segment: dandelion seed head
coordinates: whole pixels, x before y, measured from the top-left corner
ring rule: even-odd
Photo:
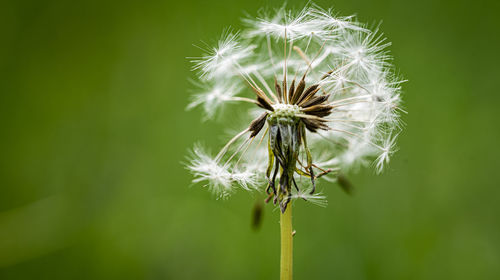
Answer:
[[[236,114],[252,120],[224,145],[215,157],[210,157],[202,150],[195,148],[189,168],[193,174],[195,182],[204,182],[217,196],[226,197],[237,189],[265,191],[283,211],[289,202],[300,198],[317,204],[324,204],[324,196],[315,190],[316,182],[324,179],[332,181],[340,171],[351,170],[372,164],[377,173],[381,172],[395,150],[397,136],[402,128],[400,114],[405,112],[401,107],[401,80],[394,73],[388,48],[390,44],[378,29],[372,30],[366,25],[357,22],[354,16],[338,16],[331,10],[326,10],[314,5],[309,5],[297,12],[289,11],[283,7],[271,14],[263,14],[256,18],[244,18],[246,29],[239,32],[225,32],[213,48],[208,48],[202,57],[193,59],[194,69],[199,74],[199,82],[205,85],[192,99],[189,108],[200,106],[204,109],[207,118],[211,118],[220,108],[228,104],[240,106]],[[235,116],[228,116],[233,122]]]

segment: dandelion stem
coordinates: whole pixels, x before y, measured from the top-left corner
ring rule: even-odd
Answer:
[[[280,213],[281,242],[281,248],[280,271],[280,280],[292,280],[293,249],[292,223],[292,203],[289,203],[284,213]]]

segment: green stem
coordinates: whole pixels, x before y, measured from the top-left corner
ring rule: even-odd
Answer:
[[[280,211],[281,245],[280,273],[280,280],[292,280],[293,249],[292,224],[292,203],[289,203],[284,214]]]

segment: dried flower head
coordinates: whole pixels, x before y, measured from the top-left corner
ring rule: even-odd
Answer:
[[[249,29],[237,33],[226,31],[214,48],[208,50],[204,56],[194,59],[194,70],[198,71],[200,82],[204,84],[204,92],[196,95],[189,107],[202,105],[208,118],[213,117],[219,107],[228,102],[252,103],[260,108],[256,115],[254,107],[247,112],[255,118],[225,145],[216,156],[212,157],[199,147],[195,147],[189,168],[195,177],[194,182],[204,181],[218,196],[225,197],[238,185],[245,189],[265,190],[271,199],[284,211],[292,199],[300,198],[320,205],[324,204],[323,196],[316,193],[316,180],[321,177],[335,179],[339,171],[368,163],[374,159],[374,166],[379,173],[394,150],[396,137],[401,127],[399,119],[400,107],[400,81],[393,73],[387,48],[390,44],[377,30],[371,31],[364,25],[354,21],[352,17],[335,17],[330,10],[323,10],[315,6],[308,6],[296,14],[281,8],[273,17],[243,20]]]

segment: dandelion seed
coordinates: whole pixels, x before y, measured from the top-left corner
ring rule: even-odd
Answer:
[[[225,83],[219,83],[218,84],[216,80],[213,84],[204,84],[200,92],[192,96],[192,100],[187,108],[191,109],[198,106],[202,106],[205,112],[206,119],[211,119],[216,113],[219,108],[226,102],[232,102],[240,101],[242,97],[234,97],[243,89],[237,84]]]
[[[376,161],[376,168],[378,173],[379,173],[383,170],[384,164],[390,163],[389,162],[390,158],[389,157],[391,154],[395,152],[395,147],[397,136],[398,135],[394,136],[389,136],[385,139],[382,147],[381,152]]]
[[[210,50],[206,50],[207,54],[205,56],[191,60],[195,64],[192,70],[198,70],[200,73],[200,77],[209,80],[223,76],[227,78],[238,74],[238,63],[252,55],[255,48],[253,45],[248,45],[244,46],[238,42],[239,34],[229,33],[223,35],[219,41],[217,47],[215,47]],[[251,67],[255,67],[257,65],[251,65]]]
[[[191,162],[188,168],[192,171],[195,176],[192,182],[208,182],[205,186],[209,187],[211,191],[218,195],[220,197],[226,197],[232,192],[232,188],[231,173],[226,169],[219,165],[216,160],[209,156],[200,146],[196,146],[193,150],[193,154]]]
[[[306,189],[302,191],[298,191],[297,193],[293,194],[292,195],[292,199],[301,199],[315,205],[322,207],[326,207],[328,204],[328,202],[325,196],[320,193],[314,193],[312,194],[310,193],[311,189]]]

